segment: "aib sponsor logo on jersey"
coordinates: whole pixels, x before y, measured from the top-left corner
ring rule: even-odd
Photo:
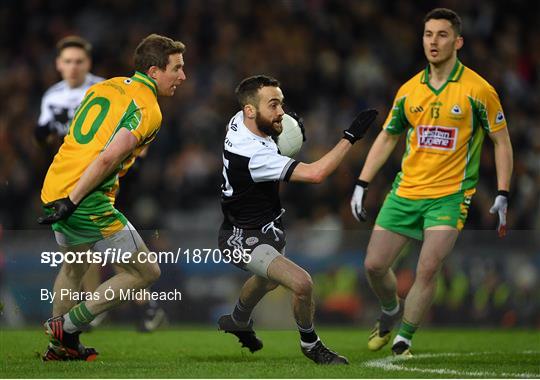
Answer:
[[[419,148],[427,148],[443,150],[455,150],[458,134],[458,129],[455,127],[433,126],[418,126],[417,135]]]

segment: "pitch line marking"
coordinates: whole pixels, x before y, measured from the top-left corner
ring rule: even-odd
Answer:
[[[477,353],[447,353],[421,354],[415,355],[411,358],[396,357],[390,356],[385,358],[366,361],[364,364],[368,367],[374,368],[378,368],[389,371],[404,371],[439,374],[444,375],[455,375],[461,377],[501,377],[539,378],[540,373],[510,373],[500,372],[502,373],[483,371],[461,371],[450,369],[446,369],[442,368],[438,369],[429,368],[409,367],[393,363],[396,362],[402,362],[417,358],[423,359],[424,358],[449,357],[464,356],[474,356],[488,354],[497,354],[497,352],[479,352]],[[534,351],[529,350],[521,352],[523,354],[536,354],[540,353],[539,351]]]

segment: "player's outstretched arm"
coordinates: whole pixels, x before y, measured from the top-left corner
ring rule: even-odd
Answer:
[[[290,178],[291,181],[314,183],[320,183],[337,168],[353,144],[358,140],[362,138],[375,119],[378,113],[377,110],[369,109],[360,112],[347,130],[343,131],[343,137],[336,146],[320,159],[310,164],[303,163],[299,163],[294,170]]]
[[[350,142],[344,139],[341,139],[336,146],[317,161],[309,164],[300,162],[294,170],[290,178],[290,181],[311,183],[318,184],[323,182],[326,177],[336,169],[352,146]]]
[[[49,203],[44,206],[54,211],[54,213],[38,219],[39,224],[51,224],[60,220],[68,218],[75,210],[81,200],[115,171],[118,167],[136,147],[138,142],[137,138],[125,128],[121,128],[115,136],[109,146],[88,166],[70,194],[65,198],[59,199]]]
[[[497,213],[499,218],[497,230],[499,237],[505,236],[506,232],[506,218],[511,177],[513,169],[513,152],[511,143],[507,128],[505,128],[499,131],[488,134],[494,144],[494,150],[496,169],[497,174],[498,192],[493,205],[490,209],[490,213],[494,214]]]
[[[382,130],[371,147],[360,175],[357,180],[351,201],[351,210],[354,217],[359,221],[366,221],[367,217],[366,211],[363,205],[366,196],[369,183],[387,160],[399,140],[399,135],[395,135],[391,134],[385,130]]]

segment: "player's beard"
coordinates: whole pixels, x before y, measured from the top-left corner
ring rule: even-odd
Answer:
[[[265,134],[272,137],[278,136],[282,132],[282,128],[281,124],[273,124],[276,122],[280,122],[282,118],[278,118],[271,120],[267,119],[262,116],[260,112],[257,112],[255,119],[255,122],[259,130]]]

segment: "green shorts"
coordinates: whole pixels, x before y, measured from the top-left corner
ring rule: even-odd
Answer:
[[[123,229],[128,222],[125,216],[114,207],[110,200],[103,192],[95,191],[84,198],[73,214],[68,219],[53,223],[52,228],[56,235],[58,244],[62,246],[75,246],[85,244],[91,244],[96,242]],[[45,209],[46,213],[51,213],[49,209]]]
[[[411,199],[400,197],[392,190],[387,196],[376,220],[376,224],[388,230],[419,240],[423,240],[423,231],[427,228],[441,225],[454,227],[460,231],[463,227],[467,216],[471,198],[474,193],[474,189],[471,189],[435,199]]]

